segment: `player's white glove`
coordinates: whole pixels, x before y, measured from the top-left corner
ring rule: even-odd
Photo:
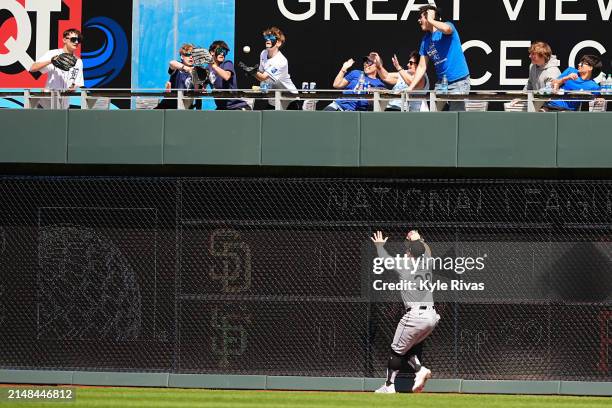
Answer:
[[[416,241],[421,240],[421,237],[417,230],[410,230],[407,235],[407,239],[411,241]]]

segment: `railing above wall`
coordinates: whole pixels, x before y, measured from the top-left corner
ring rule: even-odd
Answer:
[[[226,90],[205,90],[195,91],[154,89],[82,89],[76,92],[53,91],[47,92],[40,89],[29,89],[0,92],[0,98],[23,98],[23,108],[28,109],[35,109],[41,101],[49,100],[51,109],[61,108],[61,98],[80,97],[80,109],[108,109],[109,100],[130,100],[132,109],[153,109],[161,99],[176,100],[178,110],[188,109],[196,99],[219,99],[223,100],[244,99],[252,106],[255,100],[268,100],[275,110],[284,110],[287,102],[298,101],[304,104],[302,110],[316,110],[316,103],[326,101],[331,102],[338,99],[349,100],[366,100],[371,103],[373,112],[384,111],[388,103],[393,100],[401,100],[401,111],[408,111],[411,102],[423,101],[429,103],[429,111],[440,111],[447,102],[457,101],[466,102],[466,111],[486,111],[489,102],[503,102],[505,111],[523,111],[536,112],[547,102],[555,100],[578,102],[589,102],[589,111],[606,111],[607,101],[612,100],[612,94],[597,95],[587,91],[573,92],[566,92],[562,94],[544,94],[537,92],[490,90],[492,91],[473,91],[468,94],[453,94],[436,91],[396,91],[377,89],[362,91],[353,91],[349,94],[336,90],[271,90],[265,91],[258,89]]]

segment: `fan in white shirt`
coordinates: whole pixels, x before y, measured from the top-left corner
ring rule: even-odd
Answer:
[[[81,59],[77,59],[76,65],[67,71],[63,71],[52,64],[52,59],[57,56],[63,53],[67,53],[74,54],[78,47],[82,41],[82,36],[79,30],[75,29],[68,29],[63,34],[63,48],[51,50],[47,52],[32,65],[29,70],[31,72],[41,72],[48,75],[45,87],[45,90],[74,91],[76,88],[84,86],[83,63]],[[69,103],[68,98],[60,98],[60,108],[65,109],[69,107]],[[40,106],[44,108],[50,108],[52,102],[48,99],[44,99],[39,102]]]
[[[280,89],[295,90],[297,89],[290,77],[287,58],[283,55],[280,49],[285,42],[286,38],[282,31],[276,27],[272,27],[263,31],[266,49],[262,51],[260,57],[259,72],[256,73],[256,79],[267,85],[269,89]],[[285,110],[291,101],[281,101]],[[269,101],[272,105],[273,100]]]

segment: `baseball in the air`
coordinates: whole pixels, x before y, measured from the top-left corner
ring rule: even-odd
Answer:
[[[243,48],[243,52],[248,54],[248,52],[249,54],[251,50],[250,46],[244,46]]]

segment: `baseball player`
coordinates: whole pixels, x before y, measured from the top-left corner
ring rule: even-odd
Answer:
[[[60,91],[74,91],[77,87],[84,87],[83,66],[82,60],[76,57],[74,53],[82,42],[82,36],[79,30],[71,28],[63,32],[63,48],[51,50],[47,52],[32,65],[29,70],[31,72],[42,72],[48,74],[45,87],[45,91],[55,90]],[[70,106],[68,98],[60,98],[60,107],[65,110]],[[45,108],[51,108],[51,101],[47,99],[39,101],[39,106]]]
[[[386,383],[374,392],[379,393],[395,393],[395,379],[405,360],[408,359],[408,364],[415,372],[415,381],[411,392],[422,392],[426,382],[431,376],[431,371],[421,364],[414,347],[419,345],[432,333],[440,318],[434,308],[432,291],[422,290],[407,290],[400,292],[407,311],[398,324],[391,347],[391,351],[388,361]],[[417,231],[408,232],[406,239],[406,255],[417,261],[409,263],[407,270],[399,266],[394,270],[402,280],[419,282],[419,280],[432,281],[432,272],[427,261],[431,255],[431,251],[421,238]],[[378,257],[385,258],[392,258],[384,248],[387,239],[381,231],[377,231],[371,239],[376,246]]]

